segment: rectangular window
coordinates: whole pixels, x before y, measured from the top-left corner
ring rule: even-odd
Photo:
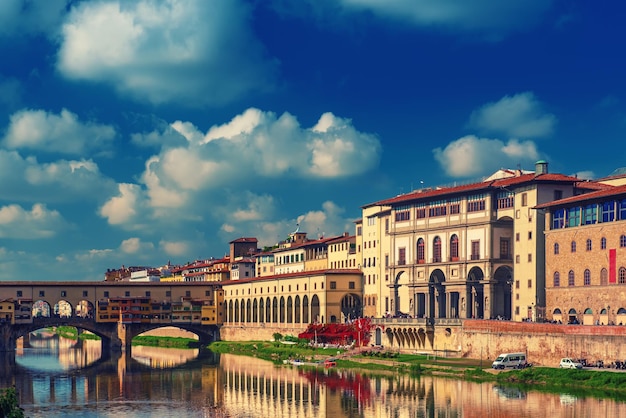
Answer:
[[[385,256],[385,267],[386,269],[389,265],[389,256],[387,253]]]
[[[617,202],[618,206],[618,213],[617,213],[619,221],[620,220],[626,220],[626,199],[622,199],[622,200]]]
[[[67,296],[67,292],[65,291],[61,291],[61,297],[65,297]]]
[[[475,240],[471,242],[471,260],[479,260],[480,258],[480,240]]]
[[[523,207],[527,206],[528,202],[527,201],[527,193],[522,193],[521,198],[521,203]]]
[[[498,193],[497,198],[497,208],[500,209],[510,208],[514,207],[514,196],[513,192],[505,191],[503,192]]]
[[[109,291],[104,291],[104,297],[108,298],[109,296]]]
[[[467,207],[467,211],[470,212],[484,211],[485,209],[485,195],[483,194],[476,194],[478,195],[473,195],[468,197]]]
[[[520,240],[520,233],[516,233],[516,242],[519,242]]]
[[[529,289],[532,288],[532,279],[528,279],[528,287]]]
[[[435,201],[430,203],[429,208],[429,217],[445,216],[447,213],[447,202],[445,201]]]
[[[400,206],[402,207],[397,207],[395,210],[395,218],[396,222],[407,221],[411,220],[410,219],[410,207],[408,206]]]
[[[336,289],[336,281],[331,281],[330,284],[330,289]]]
[[[386,218],[385,221],[385,232],[388,233],[389,231],[389,218]]]
[[[521,281],[517,280],[515,282],[515,288],[518,289],[520,288],[520,282]]]
[[[362,226],[358,226],[357,229],[357,236],[362,236]]]
[[[518,255],[520,254],[516,255],[515,260],[516,264],[519,264],[520,262],[520,255]]]
[[[416,219],[422,219],[426,218],[426,203],[418,203],[416,206]]]
[[[45,297],[45,291],[39,291],[39,297]]]
[[[585,206],[584,211],[583,224],[587,225],[591,224],[595,224],[597,220],[597,205],[593,204]]]
[[[508,238],[500,238],[500,258],[503,259],[509,259],[510,257],[510,242]]]
[[[602,203],[601,212],[601,216],[602,222],[611,222],[615,220],[615,204],[614,200],[609,202],[604,202]]]
[[[558,200],[562,199],[563,195],[563,191],[561,190],[554,190],[554,200]]]
[[[23,294],[21,290],[19,290],[16,292],[16,296],[19,298],[22,297]]]
[[[402,247],[404,248],[399,248],[398,257],[398,265],[405,265],[406,263],[406,248]]]
[[[532,231],[529,231],[528,234],[528,240],[532,240]]]
[[[126,291],[125,293],[125,297],[130,297],[130,291]]]
[[[528,256],[528,262],[532,262],[532,253],[529,253]]]
[[[552,214],[552,228],[550,229],[559,229],[564,227],[565,225],[565,209],[556,209]]]
[[[349,284],[349,289],[355,289],[355,283],[354,281],[350,281]]]
[[[84,291],[82,292],[83,296],[84,297],[88,297],[88,291]]]
[[[171,291],[167,290],[169,291],[166,291],[166,297],[171,297]]]
[[[377,218],[373,217],[368,217],[368,226],[374,226],[375,224],[375,219]]]
[[[576,227],[580,225],[581,211],[580,207],[574,207],[568,209],[567,218],[567,223],[568,227]]]

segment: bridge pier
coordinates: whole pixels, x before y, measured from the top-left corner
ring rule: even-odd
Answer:
[[[112,339],[111,344],[112,349],[114,345],[119,348],[122,352],[131,353],[132,339],[134,335],[132,331],[132,325],[128,325],[117,322],[117,342]]]
[[[0,352],[14,352],[16,348],[16,339],[13,327],[10,323],[4,323],[0,325]]]

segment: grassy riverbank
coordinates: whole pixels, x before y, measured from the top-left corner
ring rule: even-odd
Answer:
[[[599,369],[575,370],[544,367],[532,367],[521,370],[499,371],[492,370],[490,362],[463,358],[449,358],[407,354],[387,351],[365,351],[312,348],[306,345],[298,344],[290,345],[279,342],[229,342],[221,341],[210,344],[208,348],[215,352],[251,356],[281,364],[286,360],[300,360],[305,362],[314,363],[334,356],[338,368],[347,368],[358,369],[369,374],[379,374],[400,373],[418,376],[430,375],[469,380],[477,382],[495,382],[505,385],[514,385],[526,390],[536,390],[554,393],[566,391],[583,397],[588,396],[626,401],[626,373]]]

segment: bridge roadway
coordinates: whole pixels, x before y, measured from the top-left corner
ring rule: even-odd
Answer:
[[[39,302],[49,306],[51,314],[60,301],[71,305],[72,314],[68,317],[32,317],[32,323],[0,323],[0,351],[13,351],[16,347],[16,340],[32,331],[47,327],[67,325],[92,332],[102,339],[104,349],[115,351],[130,351],[132,338],[144,332],[161,327],[174,326],[192,332],[198,336],[200,344],[206,344],[219,339],[219,327],[215,325],[204,325],[181,322],[161,321],[157,323],[124,324],[120,323],[98,323],[92,318],[75,317],[77,307],[82,304],[86,304],[92,308],[94,318],[97,301],[105,301],[113,297],[149,297],[154,301],[166,303],[178,302],[187,299],[214,301],[216,290],[221,288],[218,283],[206,282],[143,282],[139,283],[121,282],[25,282],[0,282],[0,301],[12,300],[22,304],[25,300],[33,306]]]

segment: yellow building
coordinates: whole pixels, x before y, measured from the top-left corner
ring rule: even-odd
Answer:
[[[0,323],[7,323],[14,324],[15,306],[15,301],[12,299],[4,299],[0,301]]]
[[[365,298],[379,296],[382,303],[378,303],[376,317],[387,314],[429,318],[510,318],[517,321],[542,316],[545,308],[544,259],[544,217],[535,216],[534,205],[573,195],[578,178],[558,174],[549,174],[545,161],[538,161],[535,172],[523,172],[519,170],[502,170],[481,182],[452,187],[423,189],[363,206],[362,231],[362,248]],[[385,289],[370,280],[371,275],[384,280]],[[376,269],[372,263],[380,256],[382,261]]]

